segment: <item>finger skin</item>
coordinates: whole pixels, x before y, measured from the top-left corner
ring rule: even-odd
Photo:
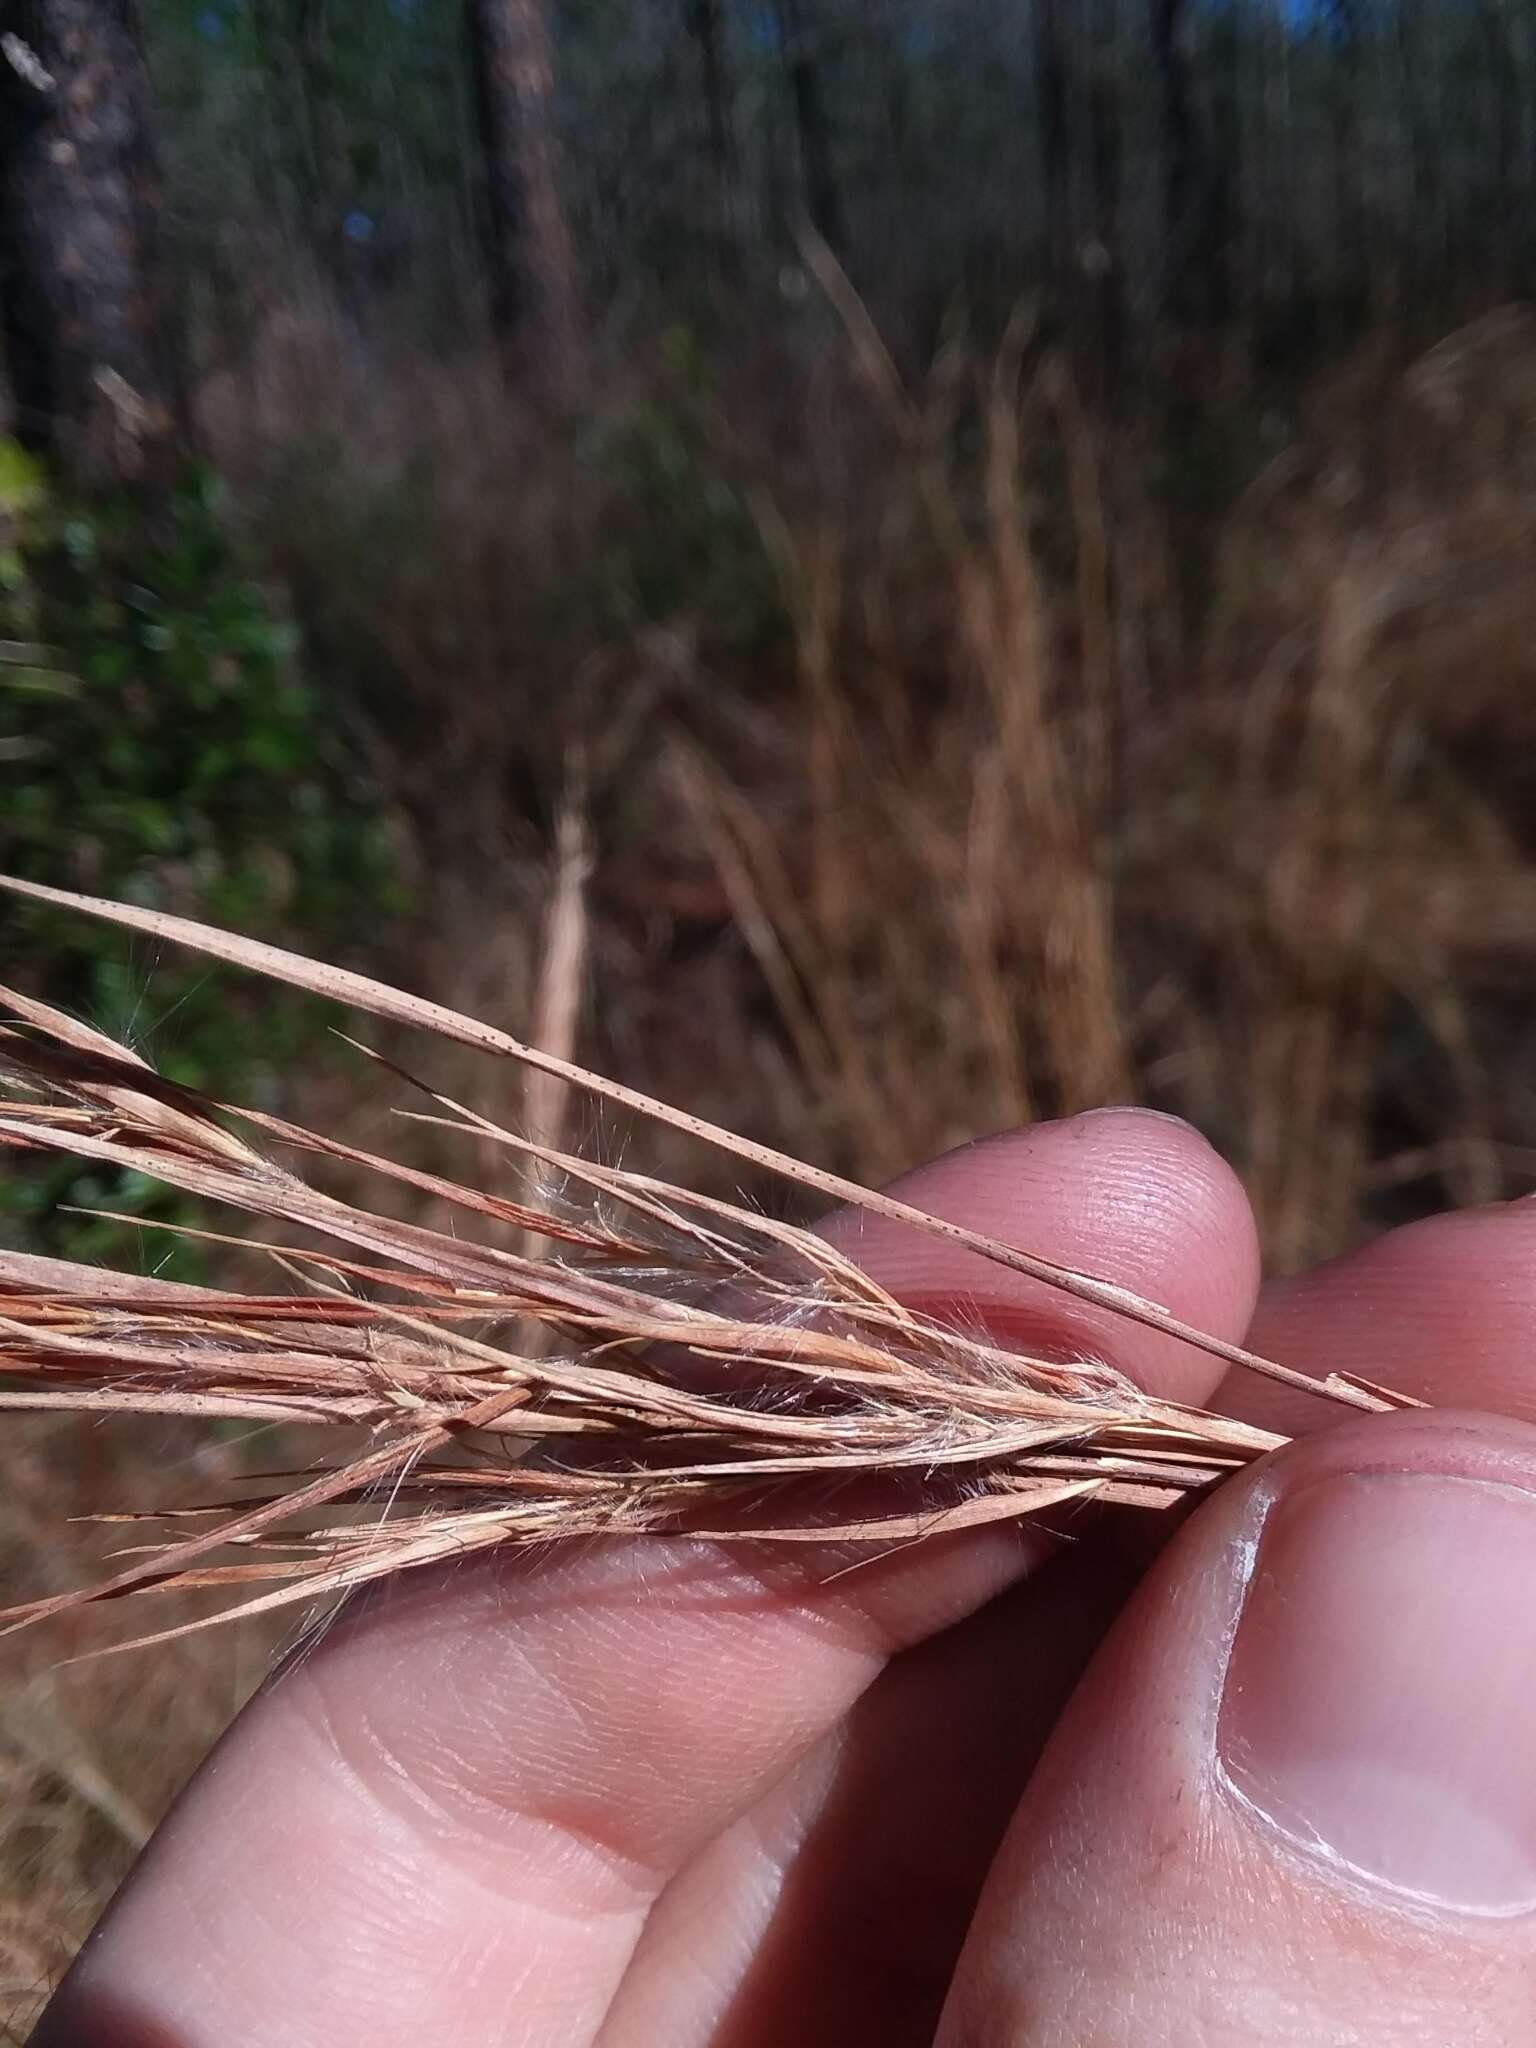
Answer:
[[[823,2048],[866,2036],[889,2048],[927,2048],[985,1872],[1060,1707],[1149,1553],[1107,1555],[1102,1532],[883,1675],[850,1719],[672,1884],[653,1917],[609,2026],[616,2042],[665,2040],[679,2048]],[[1536,1406],[1528,1333],[1536,1323],[1536,1201],[1432,1219],[1262,1291],[1250,1343],[1306,1371],[1342,1366],[1437,1402],[1529,1416]],[[1250,1396],[1279,1396],[1264,1418],[1292,1429],[1340,1424],[1337,1404],[1304,1401],[1248,1374],[1232,1374]],[[1044,1639],[1058,1654],[1040,1659]]]
[[[1260,1353],[1318,1377],[1335,1370],[1357,1373],[1429,1403],[1505,1413],[1536,1421],[1536,1366],[1529,1341],[1536,1326],[1536,1199],[1433,1217],[1400,1228],[1305,1274],[1270,1283],[1262,1291],[1248,1344]],[[1338,1408],[1236,1369],[1223,1385],[1218,1402],[1223,1410],[1290,1436],[1338,1421]]]
[[[778,1785],[686,1867],[659,1901],[600,2037],[599,2048],[845,2048],[865,2041],[883,2048],[929,2048],[985,1875],[1040,1749],[1099,1638],[1130,1590],[1140,1561],[1096,1540],[1068,1547],[961,1625],[893,1660],[853,1709]]]
[[[895,1652],[956,1622],[1029,1567],[1046,1539],[1007,1531],[912,1548],[839,1576],[840,1554],[791,1561],[695,1544],[609,1544],[540,1560],[408,1576],[327,1634],[249,1709],[178,1807],[50,2008],[38,2044],[173,2048],[304,2048],[356,2035],[381,2048],[443,2038],[459,2048],[568,2048],[593,2038],[658,1895],[672,1876],[837,1724]],[[942,1162],[913,1199],[1165,1297],[1178,1313],[1235,1336],[1250,1315],[1255,1265],[1251,1222],[1234,1179],[1191,1132],[1170,1122],[1122,1113],[1044,1128]],[[1050,1329],[1038,1288],[930,1258],[925,1242],[875,1233],[857,1252],[897,1292],[917,1266],[926,1298],[1006,1318],[1012,1306],[1063,1348],[1086,1340],[1079,1328]],[[1137,1332],[1126,1363],[1155,1381],[1172,1363]],[[1213,1379],[1206,1362],[1178,1358],[1181,1390]]]
[[[1340,1685],[1357,1685],[1390,1741],[1424,1740],[1416,1681],[1382,1699],[1377,1670],[1339,1678],[1335,1607],[1348,1611],[1349,1587],[1297,1611],[1283,1560],[1341,1516],[1375,1516],[1385,1498],[1402,1541],[1397,1582],[1373,1580],[1385,1601],[1443,1617],[1496,1600],[1476,1626],[1521,1673],[1536,1660],[1536,1575],[1503,1574],[1496,1552],[1485,1572],[1436,1583],[1448,1555],[1415,1503],[1471,1497],[1536,1536],[1536,1430],[1499,1417],[1408,1414],[1348,1423],[1294,1445],[1228,1486],[1185,1526],[1110,1634],[1046,1750],[988,1881],[938,2037],[945,2048],[1449,2048],[1528,2048],[1536,2036],[1536,1914],[1525,1894],[1536,1865],[1536,1721],[1519,1698],[1507,1741],[1479,1728],[1477,1687],[1468,1692],[1467,1728],[1448,1734],[1445,1770],[1379,1770],[1368,1748],[1330,1758],[1357,1710]],[[1283,1771],[1329,1819],[1296,1821],[1283,1796],[1246,1794],[1250,1752],[1232,1740],[1233,1716],[1264,1719],[1279,1692],[1306,1705],[1308,1687],[1320,1686],[1333,1719],[1265,1731],[1265,1742],[1291,1746]],[[1425,1690],[1463,1686],[1451,1651],[1434,1630],[1424,1642],[1388,1633],[1381,1654],[1421,1671]],[[1235,1701],[1257,1617],[1278,1617],[1289,1666],[1263,1665],[1271,1692]],[[1444,1804],[1444,1783],[1493,1790],[1452,1809],[1456,1824],[1424,1831],[1419,1814]],[[1353,1570],[1349,1547],[1335,1554],[1338,1574]],[[1392,1571],[1394,1556],[1377,1551],[1371,1569]]]
[[[1252,1303],[1259,1253],[1251,1213],[1231,1169],[1188,1125],[1163,1113],[1112,1108],[961,1147],[903,1178],[902,1199],[943,1217],[962,1213],[969,1227],[1160,1301],[1201,1331],[1229,1336],[1237,1304]],[[1168,1399],[1205,1403],[1213,1386],[1212,1360],[1190,1346],[878,1217],[846,1209],[829,1221],[824,1233],[911,1306],[985,1327],[1006,1347],[1060,1357],[1109,1359]]]

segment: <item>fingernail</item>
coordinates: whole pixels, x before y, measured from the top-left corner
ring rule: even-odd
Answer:
[[[1228,1668],[1218,1729],[1220,1760],[1227,1783],[1245,1805],[1295,1844],[1348,1873],[1464,1912],[1509,1913],[1536,1907],[1536,1495],[1515,1486],[1446,1475],[1352,1475],[1319,1483],[1276,1505],[1264,1525]]]
[[[1168,1111],[1138,1103],[1110,1103],[1078,1111],[1072,1121],[1098,1117],[1133,1117],[1159,1121],[1187,1129],[1191,1128],[1187,1119]]]

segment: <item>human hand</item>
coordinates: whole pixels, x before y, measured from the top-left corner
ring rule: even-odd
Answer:
[[[870,1556],[634,1541],[410,1574],[358,1603],[246,1710],[157,1837],[40,2023],[35,2048],[422,2048],[919,2048],[1142,2048],[1191,2043],[1511,2047],[1536,2040],[1536,1434],[1521,1421],[1436,1413],[1351,1421],[1321,1430],[1229,1483],[1189,1520],[1115,1619],[1137,1561],[1119,1523],[979,1532]],[[1258,1290],[1254,1229],[1237,1181],[1192,1131],[1164,1118],[1113,1110],[967,1147],[904,1181],[907,1200],[1160,1299],[1184,1319],[1309,1371],[1352,1370],[1427,1399],[1519,1418],[1536,1414],[1536,1382],[1524,1360],[1536,1305],[1536,1206],[1450,1216],[1410,1227],[1307,1276]],[[842,1216],[829,1227],[895,1293],[932,1313],[984,1318],[1001,1342],[1108,1358],[1155,1391],[1302,1431],[1332,1414],[1265,1385],[1228,1383],[1205,1356],[880,1220]]]

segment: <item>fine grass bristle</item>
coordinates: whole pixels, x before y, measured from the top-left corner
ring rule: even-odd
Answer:
[[[1091,1499],[1163,1507],[1276,1447],[1273,1433],[1149,1396],[1108,1366],[1030,1358],[908,1310],[818,1234],[740,1206],[561,1150],[552,1107],[519,1134],[395,1070],[433,1103],[426,1115],[474,1148],[507,1147],[535,1167],[521,1202],[330,1139],[266,1113],[210,1102],[161,1078],[134,1053],[35,1000],[0,990],[0,1145],[71,1154],[148,1176],[301,1238],[261,1245],[289,1284],[265,1293],[192,1286],[0,1251],[0,1408],[282,1423],[335,1431],[339,1453],[251,1498],[156,1516],[170,1531],[99,1582],[0,1614],[11,1628],[120,1593],[216,1589],[233,1615],[336,1593],[401,1568],[498,1545],[645,1533],[885,1545]],[[816,1194],[918,1229],[1235,1364],[1367,1412],[1402,1404],[1346,1374],[1313,1379],[1202,1332],[1121,1287],[968,1230],[724,1131],[476,1021],[360,976],[178,918],[11,881],[4,887],[185,945],[367,1012],[514,1060],[557,1093],[574,1087],[665,1123]],[[312,1186],[295,1168],[308,1155],[431,1197],[463,1230],[403,1220]]]

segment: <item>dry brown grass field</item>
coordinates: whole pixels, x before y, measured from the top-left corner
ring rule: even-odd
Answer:
[[[306,624],[317,669],[344,649],[358,729],[396,823],[414,903],[372,955],[393,977],[810,1159],[873,1182],[985,1130],[1131,1099],[1189,1116],[1245,1174],[1276,1271],[1316,1259],[1400,1218],[1536,1189],[1536,321],[1501,312],[1428,348],[1387,335],[1269,404],[1217,355],[1167,370],[1187,431],[1085,398],[1086,379],[1024,327],[983,361],[955,340],[925,379],[903,382],[854,308],[795,379],[746,364],[729,399],[632,367],[614,384],[613,420],[650,419],[662,388],[731,491],[723,510],[700,484],[671,604],[598,634],[575,603],[550,610],[563,574],[642,547],[611,484],[504,405],[483,369],[353,361],[328,329],[299,325],[204,391],[208,430]],[[112,1635],[96,1613],[0,1643],[0,2030],[24,2039],[29,2017],[168,1800],[264,1669],[275,1637],[247,1626],[116,1659],[71,1662]],[[79,1579],[99,1544],[85,1510],[208,1497],[270,1456],[270,1448],[177,1426],[8,1421],[0,1464],[0,1592],[35,1595]],[[365,1144],[379,1138],[391,1097],[376,1075],[337,1067],[293,1078],[290,1111]],[[438,1050],[431,1076],[450,1091],[545,1130],[569,1108]],[[665,1143],[574,1117],[573,1138],[668,1166]]]

